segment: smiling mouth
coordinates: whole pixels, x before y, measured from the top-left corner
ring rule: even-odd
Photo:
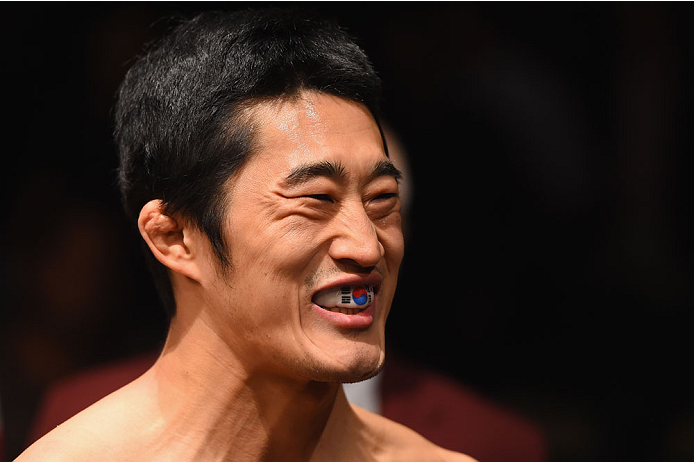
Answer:
[[[328,311],[351,315],[359,313],[370,306],[374,299],[375,292],[373,286],[369,285],[358,285],[356,286],[349,286],[333,287],[317,292],[313,297],[312,301],[318,306]]]

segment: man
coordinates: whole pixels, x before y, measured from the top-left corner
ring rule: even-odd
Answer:
[[[347,403],[341,383],[367,379],[378,373],[385,359],[384,327],[394,293],[403,250],[398,182],[400,174],[388,158],[378,120],[379,81],[364,53],[339,29],[324,22],[275,11],[230,13],[207,13],[183,24],[133,66],[121,87],[116,112],[116,134],[121,156],[121,184],[126,210],[133,216],[153,259],[152,268],[160,294],[172,317],[166,344],[156,363],[144,375],[75,416],[30,447],[18,460],[63,460],[404,461],[473,460],[435,446],[407,428]]]

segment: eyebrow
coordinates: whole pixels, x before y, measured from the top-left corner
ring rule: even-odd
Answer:
[[[388,176],[393,177],[398,183],[402,177],[401,171],[388,159],[385,159],[378,162],[374,167],[370,176],[370,179],[374,179],[379,177]]]
[[[294,169],[286,178],[287,185],[294,186],[305,183],[319,177],[325,177],[337,180],[344,180],[346,177],[346,172],[344,167],[342,164],[329,161],[323,161],[312,164],[302,165]]]
[[[340,181],[344,181],[347,177],[346,168],[339,162],[323,161],[312,164],[308,164],[299,166],[290,172],[285,179],[287,186],[296,186],[310,181],[319,177],[324,177]],[[385,159],[376,163],[369,176],[369,180],[384,176],[389,176],[398,181],[402,178],[402,174],[389,159]]]

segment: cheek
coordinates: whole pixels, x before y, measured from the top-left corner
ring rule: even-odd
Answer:
[[[284,219],[252,223],[238,223],[235,229],[246,230],[242,233],[230,233],[229,245],[231,256],[232,267],[237,271],[242,271],[249,276],[248,282],[257,286],[262,282],[296,286],[297,281],[303,281],[302,275],[310,265],[318,247],[317,229],[305,220],[288,217]]]
[[[404,254],[404,239],[401,226],[401,219],[400,214],[395,214],[376,222],[377,226],[379,239],[386,253],[386,259],[399,266]]]

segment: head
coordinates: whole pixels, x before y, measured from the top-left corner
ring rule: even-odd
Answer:
[[[152,253],[151,266],[160,295],[171,316],[175,316],[181,297],[170,281],[183,277],[191,280],[210,308],[206,315],[221,326],[236,326],[219,334],[236,344],[242,331],[249,334],[243,345],[249,352],[264,348],[269,358],[284,355],[308,358],[315,372],[331,361],[348,374],[337,377],[329,370],[316,374],[341,381],[364,378],[377,370],[383,358],[383,330],[402,254],[396,171],[389,162],[378,119],[380,82],[366,56],[344,31],[330,23],[283,11],[268,10],[203,14],[181,25],[133,65],[121,86],[116,111],[116,136],[121,156],[120,179],[125,208],[147,235],[144,219],[153,209],[189,235],[203,236],[207,249],[198,251],[195,270],[189,271],[162,257],[145,236]],[[378,286],[379,311],[370,324],[353,329],[337,316],[311,303],[316,291],[335,284],[359,284],[368,282]],[[273,337],[275,346],[263,344],[268,337]]]
[[[221,222],[225,212],[221,192],[226,181],[250,156],[254,140],[250,121],[244,114],[244,110],[262,101],[296,95],[308,89],[339,96],[364,104],[378,121],[380,81],[366,56],[344,31],[331,23],[280,10],[249,11],[230,13],[208,12],[180,25],[132,66],[120,87],[115,114],[115,135],[121,159],[119,174],[122,196],[127,213],[136,220],[145,202],[159,198],[169,214],[187,218],[208,236],[221,266],[228,267],[228,248],[223,237]],[[155,282],[166,309],[172,317],[175,312],[175,303],[166,269],[150,260]]]

